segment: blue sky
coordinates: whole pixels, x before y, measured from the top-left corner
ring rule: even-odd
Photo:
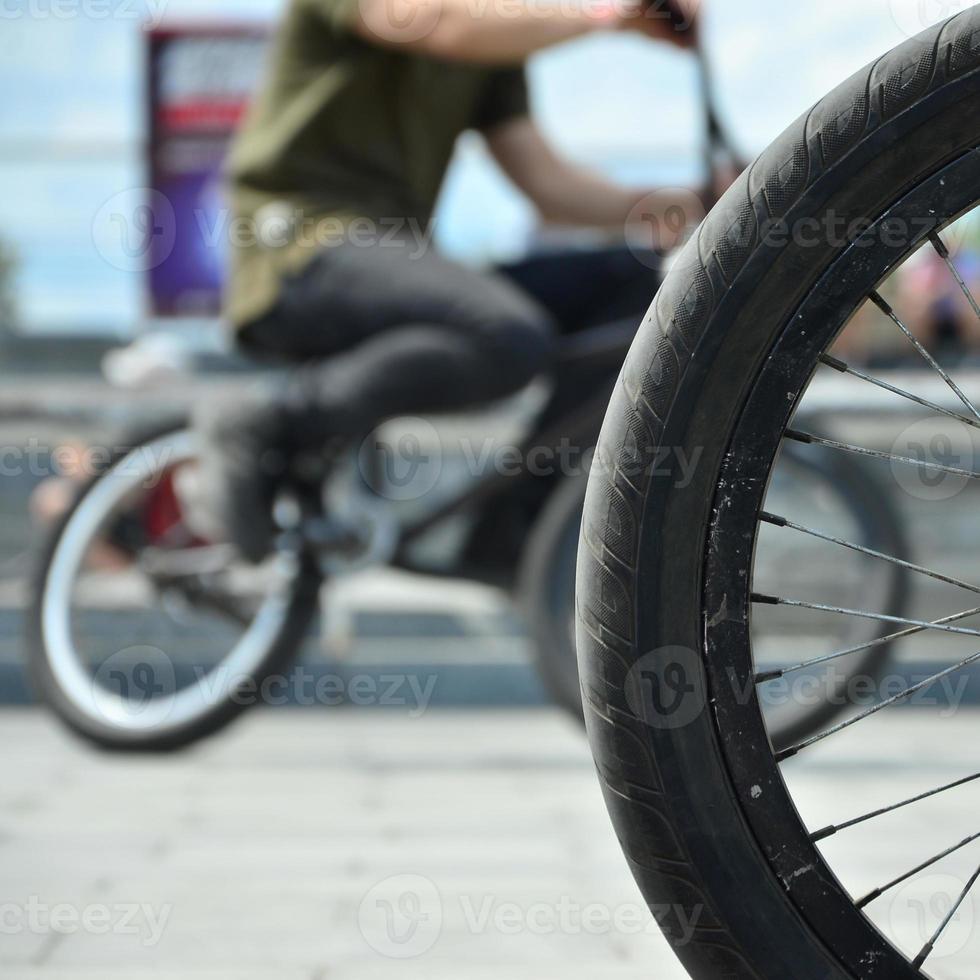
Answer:
[[[106,20],[93,15],[92,0],[76,0],[76,16],[53,16],[51,0],[1,0],[0,9],[0,122],[0,236],[13,242],[21,258],[18,289],[22,319],[31,330],[93,329],[127,333],[140,323],[143,277],[114,268],[93,244],[93,218],[109,197],[142,184],[142,17],[163,11],[164,21],[272,19],[281,8],[280,0],[101,0],[118,14]],[[716,0],[707,6],[707,38],[729,128],[747,154],[758,152],[806,107],[855,70],[914,31],[969,3],[944,0],[829,0],[793,4],[782,0]],[[579,41],[536,57],[531,68],[535,112],[553,139],[571,155],[636,184],[694,179],[697,172],[698,118],[692,65],[687,57],[628,35]],[[475,139],[462,146],[443,201],[442,239],[448,250],[474,260],[507,254],[518,248],[533,224],[529,212],[487,163]]]

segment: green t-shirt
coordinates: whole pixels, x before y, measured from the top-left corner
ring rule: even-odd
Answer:
[[[422,228],[428,223],[458,135],[468,128],[486,129],[528,111],[524,67],[498,68],[439,60],[361,40],[350,28],[358,0],[292,0],[273,48],[270,71],[231,150],[227,167],[234,220],[230,226],[232,266],[226,306],[229,319],[238,326],[261,316],[275,304],[282,276],[299,270],[317,250],[355,233],[362,242],[374,234],[378,241],[409,221]]]

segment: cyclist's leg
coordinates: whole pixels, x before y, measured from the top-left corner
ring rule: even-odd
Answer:
[[[543,305],[558,323],[561,334],[570,334],[590,328],[608,326],[615,332],[613,352],[621,346],[624,355],[631,338],[640,325],[663,279],[660,256],[653,251],[621,246],[595,250],[553,253],[534,257],[500,268],[500,272]],[[609,363],[597,364],[591,357],[587,363],[559,358],[556,364],[555,381],[549,402],[537,420],[540,428],[548,428],[582,403],[583,390],[594,395],[596,382],[605,373],[611,377],[616,372]]]
[[[635,317],[637,327],[662,281],[661,257],[653,251],[614,246],[601,249],[557,252],[532,257],[499,267],[499,272],[547,309],[564,333]]]
[[[217,505],[234,539],[249,558],[261,558],[272,532],[268,502],[285,461],[296,454],[319,447],[337,437],[349,439],[393,415],[455,410],[506,396],[549,368],[553,353],[553,322],[546,309],[501,276],[468,269],[430,252],[420,254],[395,246],[365,248],[343,245],[320,254],[303,274],[286,282],[278,308],[248,331],[250,345],[306,362],[275,397],[264,396],[207,422],[216,479],[224,488],[216,491]]]
[[[397,246],[362,248],[347,245],[325,252],[304,275],[288,284],[269,331],[280,346],[288,334],[294,354],[322,361],[305,365],[292,380],[287,405],[306,404],[329,432],[354,433],[369,429],[383,418],[402,413],[453,410],[499,398],[516,391],[550,366],[554,348],[552,319],[545,308],[501,276],[465,267],[430,251],[417,256]],[[320,441],[320,434],[303,429],[303,438],[312,445]]]

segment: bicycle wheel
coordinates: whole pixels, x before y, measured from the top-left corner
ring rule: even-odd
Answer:
[[[585,478],[573,477],[563,480],[551,494],[532,529],[521,559],[515,594],[523,610],[532,645],[532,654],[538,674],[554,703],[581,721],[583,717],[574,636],[575,560],[577,551],[586,487]]]
[[[948,795],[975,778],[971,771],[899,793],[888,773],[861,772],[877,788],[879,805],[856,817],[844,792],[819,802],[793,793],[796,768],[814,751],[846,759],[868,730],[915,689],[909,684],[856,710],[843,724],[777,753],[766,726],[760,691],[781,672],[759,672],[754,659],[754,618],[760,612],[821,614],[825,621],[882,614],[828,601],[797,602],[778,581],[764,594],[754,583],[756,553],[771,534],[814,536],[823,530],[770,510],[767,496],[784,442],[873,458],[884,471],[941,474],[971,483],[972,468],[862,444],[860,428],[834,440],[792,418],[819,377],[833,370],[972,436],[980,418],[971,401],[928,356],[880,292],[914,252],[931,248],[961,290],[947,229],[958,218],[973,215],[980,192],[980,9],[974,7],[896,49],[848,81],[799,120],[736,183],[681,255],[632,348],[606,418],[590,483],[579,556],[578,643],[589,734],[607,804],[633,873],[692,977],[808,980],[976,976],[976,960],[939,959],[935,949],[978,878],[978,855],[955,827],[976,812]],[[952,398],[953,407],[880,380],[825,352],[855,314],[893,328]],[[877,903],[945,858],[964,861],[951,872],[962,882],[927,936],[905,933]],[[980,611],[957,602],[954,615],[882,623],[892,633],[974,643],[980,631],[965,624]],[[943,854],[918,853],[914,831],[884,854],[874,836],[882,818],[907,821],[915,816],[953,837]],[[692,480],[652,471],[649,463],[659,446],[701,455]],[[915,580],[975,592],[976,586],[955,574],[917,566]],[[877,882],[855,881],[854,853],[876,856]],[[890,558],[854,551],[854,544],[831,534],[826,547],[879,562]],[[947,677],[972,661],[941,648]],[[838,848],[834,841],[860,831],[860,847]],[[964,303],[978,316],[975,293],[963,282]],[[849,233],[842,238],[822,231],[841,220]],[[922,807],[944,807],[946,824]]]
[[[574,636],[575,565],[586,487],[584,477],[565,480],[553,493],[531,533],[521,564],[517,590],[530,630],[534,660],[540,677],[556,704],[584,722]],[[892,504],[891,486],[860,461],[825,453],[808,455],[788,445],[773,493],[775,506],[784,498],[794,501],[798,512],[805,510],[809,519],[869,548],[908,560],[909,550],[899,515]],[[827,666],[817,665],[797,674],[801,683],[818,687],[832,686],[832,696],[797,700],[771,696],[765,707],[769,729],[777,746],[809,735],[848,707],[848,687],[854,677],[882,677],[890,658],[891,644],[882,640],[882,625],[866,619],[846,622],[837,641],[858,647],[861,655],[850,658],[843,669],[830,678]],[[790,549],[776,547],[764,556],[760,577],[777,581],[796,579],[801,587],[810,590],[831,584],[837,596],[900,618],[906,611],[909,572],[899,565],[861,560],[829,568],[819,566],[820,550],[803,541]],[[788,666],[783,654],[786,629],[777,621],[761,632],[759,661],[769,670]],[[796,624],[791,635],[796,648],[822,643],[826,636],[814,622],[807,631]]]
[[[45,544],[32,588],[27,620],[27,660],[36,692],[66,725],[79,735],[107,749],[156,751],[180,748],[222,728],[247,707],[263,699],[263,683],[289,666],[316,611],[320,578],[315,562],[302,552],[281,551],[256,570],[238,562],[230,548],[205,542],[185,523],[179,483],[192,471],[200,449],[194,432],[179,427],[128,442],[87,485]]]

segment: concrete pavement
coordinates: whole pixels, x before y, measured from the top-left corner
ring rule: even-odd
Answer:
[[[454,980],[558,980],[681,980],[685,976],[643,908],[606,817],[582,732],[553,710],[430,712],[415,720],[394,711],[257,710],[224,735],[179,756],[142,759],[99,755],[71,739],[37,709],[8,709],[0,714],[0,741],[5,747],[0,796],[0,972],[6,980]],[[977,715],[965,709],[936,727],[925,711],[910,709],[876,721],[867,742],[852,742],[845,756],[829,749],[794,767],[790,778],[812,820],[860,812],[882,791],[900,796],[969,765]],[[838,851],[860,881],[878,881],[909,854],[928,853],[960,829],[935,818],[935,804],[914,818],[912,838],[901,821],[890,820],[870,838],[857,836]],[[938,980],[976,977],[979,962],[972,900],[956,920],[958,954],[936,963]],[[919,907],[909,896],[880,910],[888,923]]]

